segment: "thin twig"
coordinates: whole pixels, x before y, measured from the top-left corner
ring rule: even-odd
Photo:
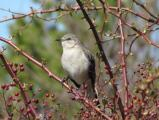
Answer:
[[[80,10],[80,7],[78,7],[74,6],[76,7],[65,8],[57,7],[49,9],[43,10],[33,10],[33,9],[28,13],[24,14],[20,13],[16,13],[12,11],[8,10],[8,12],[12,13],[12,17],[6,18],[5,18],[2,20],[0,20],[0,23],[16,19],[19,19],[27,17],[33,17],[34,15],[50,13],[63,11],[68,12],[70,12]],[[91,10],[95,10],[95,8],[93,7],[88,7],[85,9]],[[96,7],[96,10],[101,9],[103,8],[99,6],[100,7]],[[0,9],[3,10],[5,9]],[[5,11],[7,11],[6,9]]]
[[[132,14],[133,14],[138,17],[141,18],[146,21],[152,23],[158,24],[158,22],[155,22],[157,21],[151,18],[148,18],[145,16],[141,14],[135,12],[128,8],[121,8],[121,11],[126,11]]]
[[[125,56],[126,56],[125,53],[125,38],[123,30],[123,24],[120,18],[122,18],[121,12],[119,11],[118,15],[120,16],[118,20],[119,27],[121,38],[121,48],[120,52],[121,58],[121,62],[122,74],[125,90],[125,101],[124,99],[125,103],[125,110],[129,109],[128,108],[128,85],[127,72],[127,68]],[[117,3],[119,9],[120,11],[121,4],[121,0],[118,0]]]
[[[128,52],[126,56],[126,58],[131,54],[132,48],[133,45],[139,36],[137,36],[139,35],[135,36],[135,39],[134,37],[130,45]]]
[[[154,14],[153,16],[153,13],[152,13],[142,4],[135,0],[132,1],[134,2],[142,8],[151,16],[156,19],[158,19],[158,16],[157,18]]]

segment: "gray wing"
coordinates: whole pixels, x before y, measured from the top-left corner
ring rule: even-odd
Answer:
[[[93,98],[97,98],[97,94],[95,90],[95,82],[96,78],[95,65],[95,60],[93,56],[89,51],[89,49],[88,51],[85,47],[83,50],[84,50],[85,54],[87,57],[90,63],[89,66],[88,74],[90,79],[88,79],[92,81],[90,81],[91,85],[89,90],[88,88],[89,91],[87,91],[88,93],[88,97]],[[91,88],[91,92],[90,90]]]
[[[93,89],[95,89],[95,81],[96,77],[95,66],[95,61],[94,57],[90,52],[89,50],[84,47],[83,48],[83,49],[86,55],[89,60],[90,63],[88,73],[89,77],[90,77]]]

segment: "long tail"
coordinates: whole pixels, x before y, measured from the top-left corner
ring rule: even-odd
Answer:
[[[97,97],[97,90],[95,89],[95,85],[91,83],[93,82],[89,81],[88,80],[86,91],[87,89],[86,94],[87,92],[87,98],[90,99],[96,99]]]

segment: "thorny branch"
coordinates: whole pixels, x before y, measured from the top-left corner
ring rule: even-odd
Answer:
[[[113,73],[112,73],[110,65],[106,56],[106,53],[104,53],[104,50],[101,43],[101,40],[96,30],[95,26],[85,10],[83,5],[81,1],[80,0],[76,0],[80,7],[82,12],[90,27],[90,28],[92,31],[96,40],[98,47],[100,51],[100,53],[104,62],[106,66],[106,70],[107,70],[111,80],[112,78],[113,80]],[[117,87],[112,79],[112,84],[115,92],[115,96],[114,101],[117,97],[118,98],[117,102],[121,113],[123,118],[124,118],[124,114],[123,116],[124,111],[122,102],[120,96],[118,95],[118,91]]]
[[[63,8],[59,6],[59,7],[52,8],[48,9],[41,10],[31,9],[31,11],[30,12],[25,14],[23,13],[18,13],[13,11],[0,8],[0,10],[5,11],[6,11],[12,14],[12,16],[7,18],[5,16],[5,18],[0,20],[0,23],[12,20],[25,18],[26,17],[33,17],[35,15],[52,13],[57,12],[63,11],[64,12],[75,12],[80,10],[80,7],[78,6],[74,6],[67,8]],[[141,14],[137,13],[132,10],[128,8],[121,8],[121,11],[126,11],[137,16],[142,19],[148,22],[158,24],[158,18],[156,18],[156,17],[152,19],[153,18],[148,18],[145,16]],[[101,6],[85,7],[84,5],[84,9],[89,11],[100,10],[104,9],[104,14],[105,14],[110,11],[108,9],[109,7],[110,10],[117,11],[118,9],[118,7],[111,6],[107,6],[108,8],[107,8],[106,8],[105,4],[102,3],[102,8]],[[101,3],[101,0],[100,1]]]
[[[29,98],[27,94],[23,88],[22,84],[21,83],[16,75],[13,71],[11,67],[10,67],[3,54],[2,53],[1,51],[0,54],[0,58],[4,65],[8,73],[9,73],[13,80],[18,86],[20,90],[22,97],[23,97],[26,108],[29,108],[31,112],[31,114],[35,120],[36,119],[38,118],[38,115],[35,110],[33,106],[31,106],[33,105],[29,103]]]
[[[27,17],[33,17],[35,15],[42,14],[46,14],[56,12],[62,11],[69,12],[80,10],[80,7],[76,6],[75,7],[63,8],[59,6],[59,7],[49,9],[43,10],[35,10],[31,9],[31,12],[25,14],[17,13],[14,12],[9,10],[7,11],[11,13],[12,13],[12,17],[6,18],[5,18],[2,20],[0,20],[0,23],[16,19],[19,19]],[[93,7],[86,8],[86,9],[91,10],[97,10],[102,8],[100,6],[95,8]],[[4,11],[4,9],[0,9],[1,10],[3,10]],[[6,11],[8,10],[5,10],[5,12]]]
[[[18,53],[19,53],[30,61],[37,66],[47,73],[50,78],[54,80],[56,80],[64,86],[68,91],[74,95],[76,99],[80,101],[84,104],[88,105],[90,107],[98,113],[104,118],[108,120],[112,120],[109,116],[104,113],[90,101],[86,98],[84,97],[74,89],[71,87],[61,79],[49,70],[46,66],[35,59],[29,55],[25,52],[23,51],[19,48],[10,40],[8,40],[4,38],[0,37],[0,41],[4,42],[11,46],[15,49],[16,49]],[[16,81],[18,79],[12,72],[11,74]],[[8,66],[7,65],[7,69],[11,69],[9,68],[8,67],[10,66]],[[2,57],[2,61],[3,59],[2,54],[0,57]]]

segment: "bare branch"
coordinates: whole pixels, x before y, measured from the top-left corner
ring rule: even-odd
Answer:
[[[125,110],[128,110],[128,84],[127,73],[127,69],[125,55],[126,57],[125,52],[125,38],[123,30],[123,24],[120,18],[122,18],[122,16],[120,12],[120,10],[118,14],[120,17],[118,20],[119,27],[121,36],[121,51],[120,49],[121,60],[122,74],[124,84],[125,90]],[[119,10],[121,6],[121,0],[116,1],[119,3],[117,3]]]
[[[157,18],[154,14],[153,16],[153,13],[152,13],[142,4],[135,0],[132,1],[134,2],[142,8],[151,16],[156,19],[158,19],[158,16]]]

